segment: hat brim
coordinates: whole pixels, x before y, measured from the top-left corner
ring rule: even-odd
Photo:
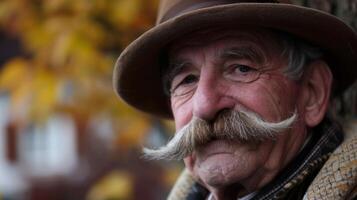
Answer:
[[[149,30],[134,41],[122,52],[115,65],[113,77],[113,82],[115,90],[120,97],[129,104],[142,111],[161,117],[168,118],[172,118],[172,114],[168,97],[164,93],[159,62],[162,51],[169,43],[177,39],[194,31],[205,29],[210,27],[227,26],[235,27],[241,25],[276,29],[290,33],[303,39],[323,49],[335,79],[336,89],[338,92],[342,91],[356,79],[357,71],[354,67],[357,63],[357,37],[355,32],[343,22],[337,18],[329,14],[314,9],[287,4],[269,3],[238,3],[205,8],[186,13],[162,23]]]

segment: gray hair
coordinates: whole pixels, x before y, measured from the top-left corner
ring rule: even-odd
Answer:
[[[284,72],[286,76],[293,80],[300,80],[304,72],[306,66],[311,62],[322,57],[323,53],[321,49],[306,42],[302,40],[287,33],[279,31],[276,31],[278,41],[282,46],[283,50],[282,55],[288,59],[288,65],[285,69]]]

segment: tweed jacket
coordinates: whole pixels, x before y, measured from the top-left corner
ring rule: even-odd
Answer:
[[[309,200],[321,199],[332,200],[346,199],[351,200],[357,198],[357,120],[345,123],[343,129],[335,122],[325,118],[321,124],[314,128],[311,138],[299,154],[271,183],[260,189],[252,199],[253,200],[287,199],[300,200],[298,199]],[[209,192],[204,188],[194,181],[185,169],[169,195],[168,200],[203,200],[207,199]]]

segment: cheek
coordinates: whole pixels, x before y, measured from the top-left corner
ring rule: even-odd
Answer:
[[[245,87],[241,87],[237,89],[235,89],[240,91],[238,96],[235,97],[246,107],[254,112],[258,113],[264,118],[269,121],[278,121],[283,119],[291,115],[294,110],[296,106],[297,89],[297,85],[291,81],[286,81],[277,79],[271,80],[273,79],[264,80],[254,83]]]
[[[191,100],[182,101],[178,100],[172,100],[171,107],[173,114],[176,130],[178,130],[180,129],[188,123],[189,123],[192,118],[192,109],[190,105]]]

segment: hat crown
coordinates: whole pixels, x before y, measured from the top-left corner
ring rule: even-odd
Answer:
[[[160,3],[156,24],[159,24],[166,21],[179,15],[181,15],[187,12],[192,11],[203,8],[207,8],[213,6],[229,4],[238,3],[278,3],[280,2],[285,3],[289,3],[289,1],[285,0],[280,1],[276,0],[161,0]]]

